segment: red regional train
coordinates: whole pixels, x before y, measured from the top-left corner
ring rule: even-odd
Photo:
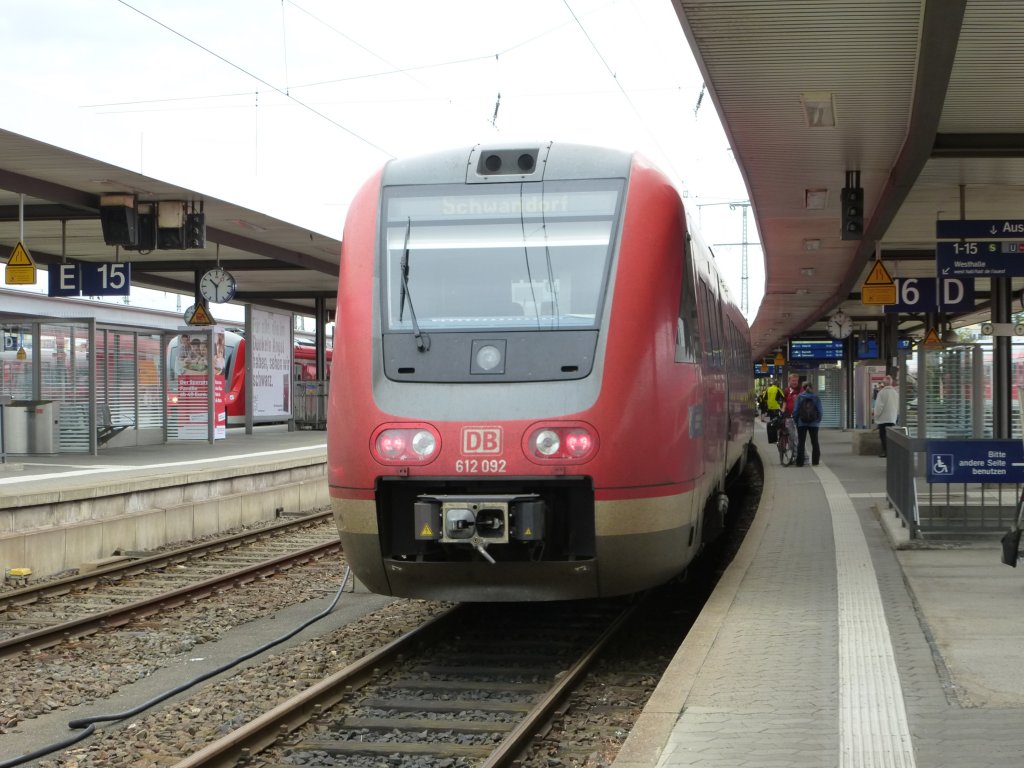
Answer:
[[[328,424],[329,485],[346,560],[370,591],[398,596],[461,601],[576,600],[637,592],[678,575],[725,523],[727,475],[742,468],[753,432],[753,374],[748,326],[726,290],[711,255],[689,224],[679,195],[668,179],[637,154],[555,142],[538,146],[479,147],[390,162],[361,188],[351,206],[344,231]]]

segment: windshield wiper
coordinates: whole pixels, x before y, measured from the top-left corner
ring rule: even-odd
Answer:
[[[430,345],[430,337],[421,331],[418,324],[408,284],[409,262],[410,249],[409,244],[411,229],[411,216],[407,220],[407,227],[405,235],[404,249],[400,264],[401,282],[399,319],[401,323],[404,315],[404,309],[407,299],[409,305],[411,321],[417,348],[421,352],[429,351]]]

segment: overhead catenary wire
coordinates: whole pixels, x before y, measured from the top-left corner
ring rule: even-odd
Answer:
[[[434,69],[467,65],[499,58],[560,30],[574,22],[564,22],[556,25],[543,32],[509,46],[495,53],[487,53],[408,66],[400,66],[381,56],[293,2],[289,3],[347,41],[389,66],[391,68],[360,74],[296,84],[289,82],[286,94],[280,89],[266,83],[259,78],[157,20],[151,20],[224,61],[283,95],[300,90],[360,81],[375,78],[402,75]],[[169,104],[192,101],[222,99],[252,96],[251,90],[212,94],[183,96],[85,104],[84,108],[124,107],[142,105]],[[600,91],[575,89],[546,92],[554,96],[577,95],[600,95],[609,91]],[[432,101],[438,97],[417,97],[412,99],[376,99],[369,103],[388,103],[396,101]],[[676,89],[658,88],[632,89],[636,92],[661,92]],[[136,10],[124,0],[117,0],[131,9]],[[621,92],[621,85],[612,90]],[[418,83],[422,84],[421,80],[413,78]]]
[[[171,27],[158,19],[137,8],[125,0],[116,0],[121,4],[196,47],[224,63],[294,102],[294,103],[338,128],[360,141],[390,158],[395,158],[394,154],[308,104],[295,98],[279,87],[274,85],[257,75]]]
[[[608,62],[591,36],[571,6],[568,0],[563,0],[563,3],[575,21],[580,30],[600,60],[607,70],[613,81],[641,125],[677,178],[682,179],[682,174],[675,167],[668,152],[662,146],[625,88],[619,79],[617,74]]]

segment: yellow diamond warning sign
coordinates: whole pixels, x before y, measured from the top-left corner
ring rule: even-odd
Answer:
[[[5,269],[5,284],[10,285],[34,285],[36,281],[36,265],[29,253],[22,243],[18,242],[8,259]]]
[[[861,302],[866,305],[884,305],[897,303],[897,292],[895,283],[883,264],[880,260],[876,260],[870,272],[861,289]]]

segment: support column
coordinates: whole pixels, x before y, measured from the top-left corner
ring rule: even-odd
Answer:
[[[316,297],[315,302],[315,375],[316,381],[323,381],[327,379],[326,358],[326,328],[327,320],[326,299],[322,297]]]
[[[1009,439],[1012,435],[1012,414],[1010,389],[1012,372],[1012,336],[1004,335],[993,336],[992,404],[993,422],[993,439]],[[993,278],[991,283],[993,323],[1011,323],[1011,305],[1012,301],[1011,278]]]

